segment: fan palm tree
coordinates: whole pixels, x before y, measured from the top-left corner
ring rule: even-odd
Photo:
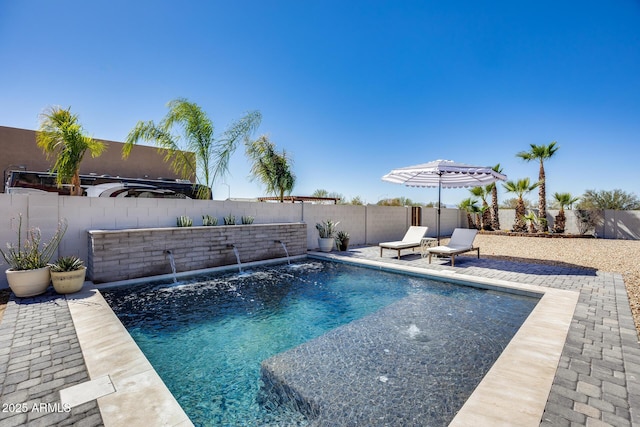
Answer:
[[[478,228],[473,220],[472,213],[475,213],[478,209],[476,204],[477,200],[472,198],[468,198],[461,201],[458,206],[459,209],[465,211],[467,216],[468,226],[470,228]]]
[[[72,187],[70,192],[71,196],[81,196],[83,192],[80,180],[80,165],[87,149],[93,158],[102,154],[105,149],[105,144],[85,135],[82,127],[78,121],[78,116],[70,112],[70,106],[67,110],[57,106],[49,108],[41,114],[39,130],[36,134],[36,141],[38,145],[46,154],[48,158],[55,153],[56,159],[51,171],[57,174],[56,179],[58,187],[70,183]]]
[[[499,211],[498,194],[496,182],[489,185],[492,199],[492,220],[491,225],[494,230],[500,230]],[[495,172],[502,173],[503,171],[499,163],[492,168]]]
[[[503,184],[506,191],[513,193],[517,196],[517,204],[515,212],[515,222],[513,227],[513,231],[520,232],[526,231],[525,210],[524,196],[539,186],[538,182],[532,184],[529,178],[524,178],[517,181],[508,181]]]
[[[157,125],[152,121],[139,121],[128,135],[123,150],[123,159],[128,157],[134,144],[141,140],[155,143],[158,147],[166,150],[165,161],[170,161],[174,171],[186,179],[195,176],[197,183],[202,185],[198,191],[198,198],[205,199],[211,199],[211,188],[217,179],[226,175],[228,171],[230,157],[235,152],[239,140],[249,138],[261,123],[261,114],[257,111],[250,112],[235,122],[217,138],[214,135],[214,124],[202,109],[196,104],[179,97],[167,104],[169,111],[162,121]],[[177,135],[171,133],[176,129],[181,132]]]
[[[285,193],[290,194],[295,184],[295,176],[291,170],[291,159],[284,150],[280,153],[276,152],[275,145],[264,135],[246,146],[246,151],[247,155],[253,162],[251,170],[253,179],[258,179],[266,186],[267,192],[276,194],[280,199],[280,203],[284,202],[284,197]]]
[[[564,233],[566,224],[566,217],[564,209],[566,207],[572,208],[570,207],[579,200],[579,197],[574,197],[569,193],[560,193],[556,192],[553,196],[555,201],[559,206],[559,210],[558,215],[556,215],[553,228],[555,233]]]
[[[539,221],[539,219],[533,211],[529,211],[526,215],[523,216],[524,220],[528,222],[529,226],[529,233],[535,233],[536,231],[536,225]]]
[[[547,231],[546,208],[546,180],[544,168],[544,161],[550,158],[555,154],[559,147],[556,146],[557,142],[555,141],[547,145],[540,145],[530,144],[531,150],[517,153],[517,156],[520,157],[526,161],[539,161],[539,175],[538,179],[539,185],[539,202],[538,215],[540,219],[540,227],[542,232]]]
[[[487,199],[491,191],[491,185],[484,186],[474,187],[469,190],[473,195],[479,198],[482,202],[482,215],[481,228],[484,230],[491,230],[491,212],[488,204]]]

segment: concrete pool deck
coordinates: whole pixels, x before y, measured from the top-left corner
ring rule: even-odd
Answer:
[[[170,395],[144,357],[139,358],[137,347],[108,307],[102,306],[98,292],[86,291],[66,298],[50,293],[35,298],[11,300],[0,324],[0,384],[0,424],[6,425],[107,425],[191,425]],[[569,314],[569,324],[549,390],[537,387],[542,393],[534,403],[544,408],[543,415],[527,425],[560,426],[566,425],[621,426],[640,425],[640,348],[623,281],[619,274],[596,272],[592,270],[460,257],[454,269],[443,262],[429,265],[419,254],[404,255],[400,261],[392,257],[379,257],[378,247],[364,247],[330,255],[346,258],[382,262],[391,266],[406,266],[427,274],[437,272],[452,279],[466,274],[478,280],[503,281],[563,290],[578,297],[575,312]],[[494,405],[515,406],[513,398],[522,394],[508,387],[509,376],[497,388],[501,397],[485,400],[481,392],[475,393],[460,413],[475,405],[484,414],[495,412]],[[523,350],[524,365],[510,366],[514,376],[526,366],[529,350]],[[456,425],[487,425],[477,419],[469,422],[455,418]],[[513,425],[517,420],[505,419],[502,425]],[[137,396],[145,396],[151,400],[139,400]]]

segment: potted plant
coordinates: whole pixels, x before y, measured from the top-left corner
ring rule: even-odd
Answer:
[[[336,228],[339,222],[334,222],[331,220],[326,220],[316,224],[316,228],[319,233],[318,244],[321,251],[326,252],[330,252],[332,249],[335,242],[334,237],[336,232]]]
[[[59,257],[56,262],[50,265],[51,281],[56,292],[60,294],[65,294],[77,292],[82,288],[85,280],[86,268],[83,263],[83,261],[76,256]]]
[[[9,268],[5,272],[9,286],[17,297],[26,297],[35,296],[45,292],[50,282],[50,268],[48,264],[56,251],[67,227],[67,223],[60,223],[49,243],[42,244],[41,231],[37,228],[28,229],[24,241],[22,237],[22,216],[20,216],[18,226],[18,241],[16,246],[8,242],[6,251],[0,250],[3,257]]]
[[[336,234],[335,242],[336,240],[336,245],[339,251],[347,251],[349,243],[350,236],[348,232],[342,231],[338,231]]]

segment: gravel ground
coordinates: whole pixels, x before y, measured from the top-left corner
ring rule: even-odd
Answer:
[[[636,327],[640,332],[640,263],[638,259],[640,252],[640,241],[632,240],[619,240],[575,238],[553,238],[502,236],[479,233],[474,243],[481,248],[481,257],[508,260],[588,268],[608,272],[616,272],[622,274],[626,287]]]

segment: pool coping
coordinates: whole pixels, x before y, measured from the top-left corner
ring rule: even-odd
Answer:
[[[437,279],[465,285],[541,297],[533,311],[453,420],[450,426],[481,425],[513,425],[514,420],[522,426],[539,426],[580,292],[467,275],[448,270],[438,271],[409,266],[397,265],[366,259],[356,259],[333,254],[310,252],[298,258],[324,259]],[[140,281],[133,280],[95,285],[89,282],[86,291],[66,297],[89,375],[92,380],[108,376],[116,391],[96,399],[105,425],[160,425],[183,426],[193,425],[183,410],[100,293],[99,289],[132,284]],[[227,266],[222,268],[208,269],[200,272],[223,271],[236,268]],[[265,264],[258,262],[246,266]]]

